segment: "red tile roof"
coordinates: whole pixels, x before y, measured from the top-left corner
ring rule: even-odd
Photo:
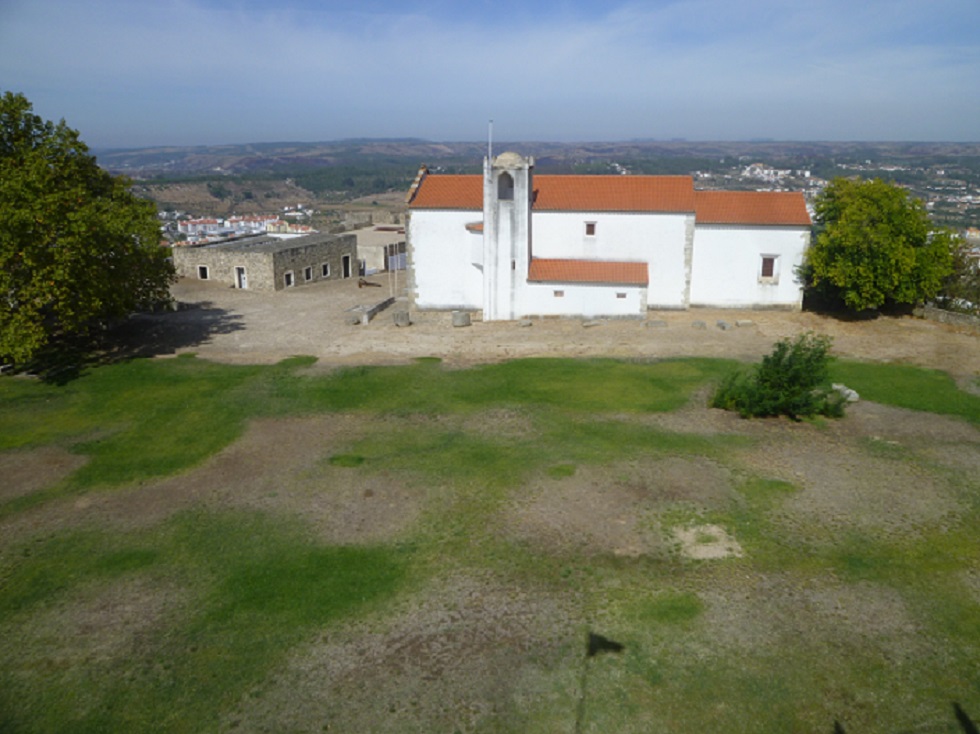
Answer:
[[[534,195],[533,211],[621,212],[695,212],[699,224],[725,224],[809,226],[811,222],[802,193],[796,192],[759,192],[695,191],[690,176],[608,176],[586,175],[542,175],[533,177]],[[483,178],[479,175],[426,174],[421,176],[416,190],[411,193],[410,208],[417,209],[483,210]]]
[[[720,191],[696,191],[695,196],[696,223],[701,224],[726,224],[810,226],[811,222],[802,193],[796,192],[742,192]]]
[[[542,175],[532,178],[535,194],[534,211],[688,212],[694,211],[694,191],[691,176],[610,176],[588,175]]]
[[[535,211],[694,212],[694,193],[692,179],[687,176],[609,176],[587,175],[542,175],[533,177]],[[423,177],[410,203],[412,209],[483,209],[483,180],[481,175],[428,175]]]
[[[569,259],[549,259],[533,258],[530,264],[528,280],[532,282],[587,283],[615,284],[644,286],[648,285],[648,275],[647,264],[640,262],[606,261],[573,260]]]
[[[416,209],[466,209],[483,210],[483,177],[479,175],[453,175],[443,174],[435,175],[427,174],[422,178],[414,195],[410,202],[410,207]]]

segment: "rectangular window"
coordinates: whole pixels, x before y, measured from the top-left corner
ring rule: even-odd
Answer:
[[[198,269],[198,275],[199,279],[204,280],[209,280],[209,271],[208,266],[198,266],[197,271]]]
[[[595,236],[596,232],[596,222],[585,222],[585,232],[586,236]]]
[[[292,271],[288,271],[284,273],[284,283],[285,287],[292,287],[294,284],[294,275]]]
[[[555,298],[560,298],[564,297],[564,291],[562,290],[554,290],[553,293]]]
[[[617,292],[616,294],[616,298],[619,299],[625,299],[628,295],[624,292]]]
[[[308,282],[313,280],[313,269],[310,265],[304,269],[304,280]]]
[[[777,256],[763,255],[761,260],[760,277],[760,281],[768,283],[774,283],[778,281],[777,270]]]
[[[329,263],[323,263],[321,266],[321,274],[323,278],[329,277],[330,273],[330,267]]]

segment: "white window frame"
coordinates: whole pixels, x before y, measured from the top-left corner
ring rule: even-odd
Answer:
[[[209,266],[205,265],[197,265],[197,274],[199,280],[210,280]]]
[[[321,263],[321,277],[326,278],[330,276],[330,263]]]
[[[758,280],[760,284],[777,285],[779,281],[780,267],[780,256],[777,254],[762,253],[760,257],[758,276]],[[772,260],[772,275],[764,275],[766,260]]]
[[[304,281],[309,282],[313,280],[313,266],[306,266],[303,271],[304,275]]]
[[[294,273],[291,269],[290,271],[284,271],[284,286],[287,288],[294,287],[295,281]]]

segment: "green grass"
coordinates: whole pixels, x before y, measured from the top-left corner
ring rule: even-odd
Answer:
[[[8,731],[202,731],[216,728],[218,712],[231,706],[312,630],[389,598],[397,591],[408,569],[408,557],[392,549],[320,546],[312,542],[294,525],[259,515],[187,513],[150,533],[74,533],[41,544],[5,574],[0,607],[0,626],[32,629],[26,620],[56,604],[67,603],[100,584],[130,580],[139,574],[165,584],[177,581],[188,594],[166,628],[151,630],[116,660],[96,661],[79,676],[75,667],[48,669],[28,649],[4,655],[5,673],[0,673],[0,709],[7,718]]]
[[[909,409],[959,417],[980,424],[980,397],[959,390],[953,380],[944,372],[899,364],[884,364],[843,361],[834,362],[831,369],[832,379],[856,390],[863,399]]]
[[[912,462],[956,496],[956,511],[904,533],[873,532],[850,526],[831,532],[817,521],[791,529],[780,514],[806,487],[746,470],[742,450],[760,448],[749,435],[687,434],[656,428],[643,415],[676,409],[732,369],[731,362],[696,359],[644,363],[609,360],[526,360],[453,371],[430,359],[399,367],[350,368],[322,375],[306,371],[310,358],[294,358],[273,366],[238,367],[184,359],[135,361],[96,369],[61,387],[21,378],[0,379],[0,451],[54,445],[88,457],[86,465],[58,483],[0,505],[0,516],[18,532],[0,540],[0,631],[17,645],[0,645],[0,732],[219,731],[242,702],[263,696],[292,654],[346,622],[369,618],[383,627],[386,614],[428,583],[458,573],[494,579],[520,593],[552,595],[580,611],[570,622],[582,633],[591,628],[626,644],[626,651],[585,660],[579,650],[552,658],[531,649],[532,664],[515,673],[513,697],[501,693],[499,719],[472,719],[474,732],[517,727],[530,732],[570,730],[579,711],[581,731],[828,731],[839,716],[850,731],[891,732],[939,721],[955,732],[948,701],[980,701],[980,609],[974,585],[980,562],[980,489],[967,471],[939,470],[922,457],[865,439],[849,448],[880,461]],[[195,507],[143,530],[115,531],[73,522],[67,502],[45,515],[45,505],[72,493],[106,492],[187,470],[237,439],[251,418],[353,412],[365,418],[359,435],[334,438],[311,468],[311,477],[392,479],[422,496],[422,516],[398,541],[370,546],[336,546],[318,541],[300,516]],[[678,456],[712,461],[731,474],[731,498],[708,507],[669,501],[643,518],[667,532],[674,524],[718,523],[743,545],[744,557],[695,563],[670,552],[636,558],[568,549],[560,551],[507,535],[505,513],[536,482],[555,488],[610,473],[611,481],[635,462]],[[871,400],[980,422],[980,400],[961,391],[942,373],[903,366],[837,362],[832,376]],[[826,588],[880,595],[898,607],[908,630],[868,634],[856,619],[811,629],[806,621]],[[121,648],[98,647],[97,631],[63,625],[74,609],[99,607],[107,589],[174,597],[155,612],[124,618]],[[718,633],[747,623],[762,640]],[[784,609],[787,588],[804,618],[798,625]],[[400,723],[379,721],[374,729],[398,730]],[[325,482],[309,492],[330,492]]]

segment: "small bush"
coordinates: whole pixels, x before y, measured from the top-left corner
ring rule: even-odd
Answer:
[[[785,339],[776,343],[773,350],[752,372],[733,372],[721,384],[712,401],[712,407],[738,411],[742,417],[761,417],[787,415],[795,420],[818,414],[833,417],[843,416],[845,399],[828,385],[831,341],[829,337],[808,332],[793,339]]]

